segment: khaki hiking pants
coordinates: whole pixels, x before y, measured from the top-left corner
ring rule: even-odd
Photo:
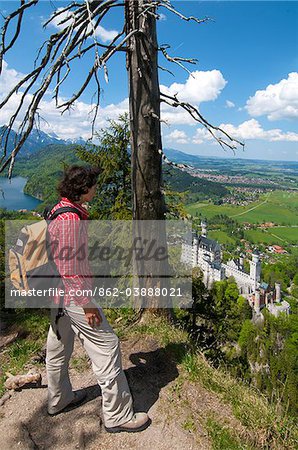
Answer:
[[[48,383],[48,411],[52,414],[59,411],[68,405],[74,397],[68,371],[68,367],[74,344],[74,335],[78,336],[92,362],[92,368],[102,392],[102,409],[105,426],[112,427],[120,425],[130,420],[133,416],[132,399],[127,380],[122,368],[119,340],[101,310],[102,323],[94,328],[90,327],[85,317],[83,308],[72,303],[64,309],[65,315],[60,318],[57,326],[62,340],[58,340],[53,322],[50,327],[47,340],[47,352],[46,363]]]

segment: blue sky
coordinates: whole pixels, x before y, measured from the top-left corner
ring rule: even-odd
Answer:
[[[160,9],[161,18],[158,22],[158,44],[170,44],[169,55],[198,58],[197,66],[189,65],[190,75],[177,66],[169,63],[160,55],[159,60],[161,65],[175,72],[175,77],[160,70],[160,83],[162,92],[177,93],[182,100],[191,102],[198,107],[205,117],[213,124],[220,125],[232,135],[245,142],[245,151],[240,150],[236,153],[237,157],[279,160],[297,160],[298,152],[298,2],[246,2],[198,1],[172,2],[183,14],[213,18],[208,22],[200,25],[182,20],[165,9]],[[51,14],[54,6],[63,7],[64,1],[41,1],[26,13],[21,38],[15,47],[6,56],[0,91],[1,97],[20,76],[32,70],[34,57],[38,48],[43,41],[56,28],[53,24],[43,31],[42,24]],[[224,152],[196,122],[191,121],[184,112],[163,107],[162,115],[167,124],[162,126],[164,147],[169,147],[199,155],[226,156],[234,157],[231,152]],[[95,88],[94,84],[81,98],[72,114],[61,115],[55,110],[50,91],[42,105],[41,112],[46,121],[40,125],[47,132],[54,132],[63,138],[90,137],[90,121],[88,115],[91,98]],[[115,118],[127,109],[128,86],[124,54],[119,54],[108,63],[109,83],[101,76],[102,87],[101,102],[97,127],[105,127],[107,117]],[[74,66],[72,75],[63,86],[60,97],[65,98],[73,93],[88,71],[93,54]],[[107,44],[114,31],[122,29],[122,12],[114,10],[103,22],[103,29],[98,31],[98,40]],[[19,4],[15,1],[2,1],[0,7],[4,15]],[[17,99],[17,95],[9,107],[1,113],[0,123],[5,123]]]

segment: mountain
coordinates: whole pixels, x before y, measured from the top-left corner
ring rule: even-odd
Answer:
[[[76,145],[68,145],[64,144],[52,144],[41,148],[30,156],[30,158],[19,158],[16,162],[14,170],[14,176],[22,176],[28,179],[24,189],[25,193],[44,201],[48,204],[54,203],[57,199],[56,187],[58,179],[62,176],[65,165],[80,164],[85,164],[76,155]],[[41,210],[43,209],[44,205],[39,205]]]
[[[61,138],[59,138],[57,134],[53,132],[49,133],[46,133],[40,130],[33,129],[30,134],[23,146],[18,154],[18,158],[27,158],[40,151],[41,149],[50,145],[71,145],[75,144],[80,145],[85,145],[85,140],[81,137],[73,139],[69,139],[65,140]],[[7,154],[13,150],[15,141],[18,137],[17,133],[12,130],[8,139],[8,143]],[[5,139],[7,134],[7,126],[0,126],[0,153],[2,153]]]
[[[216,170],[217,169],[221,170],[226,168],[233,169],[237,172],[242,171],[244,167],[250,166],[264,168],[268,168],[268,166],[277,170],[281,170],[286,169],[288,173],[292,172],[297,174],[298,165],[297,161],[269,160],[244,158],[239,151],[235,155],[222,153],[222,156],[196,155],[191,155],[175,149],[165,148],[164,152],[167,158],[172,161],[178,163],[183,162],[200,168]]]
[[[63,144],[66,142],[61,139],[53,135],[49,135],[41,131],[34,129],[30,134],[26,141],[22,147],[18,155],[20,157],[27,157],[35,153],[42,148],[52,144]],[[18,140],[18,136],[16,132],[12,130],[9,136],[8,141],[8,145],[7,152],[13,151],[15,141]],[[7,127],[3,125],[0,129],[1,141],[1,150],[3,149],[4,141],[6,137],[7,133]]]
[[[26,158],[37,152],[42,148],[54,144],[61,144],[65,145],[66,141],[63,140],[53,133],[52,134],[48,134],[42,131],[35,129],[33,129],[21,149],[18,155],[18,158],[22,157]],[[18,140],[18,136],[16,132],[12,130],[9,136],[8,141],[7,154],[13,150],[15,141]],[[4,142],[7,135],[7,127],[3,125],[0,129],[0,138],[1,154],[3,151]]]
[[[194,177],[190,174],[181,170],[166,166],[163,172],[163,180],[166,187],[172,190],[179,192],[188,192],[187,199],[188,202],[211,198],[214,200],[227,196],[229,192],[225,186],[220,183]]]
[[[197,155],[193,155],[182,152],[182,151],[170,148],[165,148],[164,153],[169,160],[176,163],[184,163],[193,166],[197,168],[208,170],[213,170],[220,169],[226,167],[230,167],[232,161],[234,165],[234,161],[227,157],[221,157]],[[244,163],[239,160],[235,160],[241,163],[240,165]]]
[[[83,145],[87,142],[80,136],[79,138],[72,139],[68,139],[65,141],[67,145],[68,144],[72,144]]]
[[[178,150],[169,148],[164,148],[164,153],[169,160],[176,163],[183,163],[190,164],[201,163],[203,157],[199,156],[191,155]]]

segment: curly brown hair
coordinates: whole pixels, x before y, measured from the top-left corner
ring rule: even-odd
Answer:
[[[98,177],[100,173],[100,169],[96,167],[88,166],[84,166],[74,165],[67,168],[64,172],[62,180],[59,183],[57,189],[61,197],[66,197],[72,201],[79,201],[82,194],[86,194],[90,188],[96,184]]]

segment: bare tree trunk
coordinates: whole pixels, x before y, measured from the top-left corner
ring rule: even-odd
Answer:
[[[129,99],[131,142],[133,217],[137,234],[152,241],[157,231],[164,236],[159,235],[159,240],[166,248],[165,215],[165,199],[161,188],[162,178],[162,165],[161,156],[158,150],[162,148],[161,139],[160,114],[160,96],[158,75],[157,56],[158,49],[156,31],[156,20],[154,15],[144,12],[144,0],[127,0],[125,9],[126,19],[126,35],[137,29],[141,31],[131,37],[128,44],[127,65],[129,84]],[[162,315],[169,316],[169,309],[159,309],[158,297],[154,301],[151,297],[150,305],[155,307],[150,307],[143,316]],[[138,262],[138,273],[148,272],[148,262],[145,269],[143,262]],[[151,287],[152,279],[140,280],[140,286]],[[146,224],[142,221],[164,221],[156,225],[152,222]],[[154,261],[154,270],[156,276],[157,265]],[[161,285],[164,280],[160,280]]]
[[[126,5],[126,15],[127,33],[139,28],[141,32],[136,34],[130,39],[127,60],[127,67],[129,79],[129,99],[131,134],[133,204],[133,220],[164,220],[165,206],[164,199],[161,189],[161,155],[157,152],[161,145],[160,114],[160,99],[157,60],[156,20],[152,15],[139,16],[143,8],[143,0],[127,0]]]

